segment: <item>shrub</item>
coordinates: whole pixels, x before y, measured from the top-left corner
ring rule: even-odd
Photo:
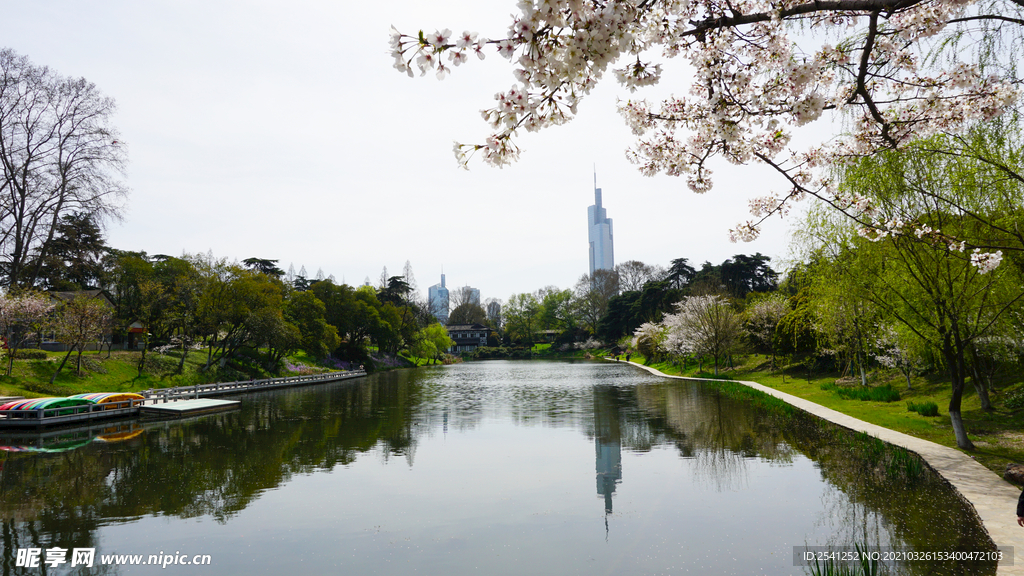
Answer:
[[[870,401],[893,402],[901,399],[898,391],[888,384],[880,387],[860,387],[852,388],[844,387],[831,383],[821,384],[821,389],[827,391],[835,391],[842,399],[852,399],[864,401]]]
[[[25,389],[29,391],[47,396],[61,397],[68,396],[75,393],[75,392],[66,387],[58,385],[52,385],[47,382],[25,382],[20,385]]]
[[[931,402],[915,403],[907,401],[908,411],[916,412],[923,416],[938,416],[939,414],[937,403]]]
[[[18,349],[14,358],[25,360],[46,360],[48,356],[45,350],[39,349]]]
[[[1024,408],[1024,388],[1019,388],[1012,392],[1006,399],[1004,403],[1007,408],[1014,410]]]

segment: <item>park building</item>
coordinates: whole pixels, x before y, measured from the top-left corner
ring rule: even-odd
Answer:
[[[595,204],[588,208],[589,269],[591,278],[596,270],[614,270],[613,244],[613,232],[612,219],[608,218],[606,211],[602,204],[602,190],[596,186],[596,170],[594,179],[595,199]]]
[[[449,351],[452,353],[470,352],[481,346],[486,346],[489,330],[486,326],[476,323],[472,324],[464,324],[447,326],[448,335],[455,342]]]

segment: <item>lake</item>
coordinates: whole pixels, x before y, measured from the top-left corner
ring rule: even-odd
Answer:
[[[486,361],[384,373],[338,383],[244,395],[241,410],[180,421],[143,422],[88,434],[51,435],[45,441],[3,436],[9,451],[32,444],[51,450],[1,453],[2,574],[87,574],[142,573],[235,574],[340,573],[357,575],[690,574],[808,574],[810,568],[794,565],[794,546],[895,546],[910,550],[991,549],[992,545],[971,512],[952,489],[928,472],[913,482],[892,479],[882,468],[855,456],[836,431],[766,410],[720,392],[714,385],[661,378],[625,364],[591,361]],[[961,565],[932,562],[903,565],[900,574],[995,574],[994,563]],[[40,568],[16,567],[18,550],[41,549]],[[70,566],[74,548],[95,550],[93,566]],[[46,552],[57,547],[68,551],[66,564],[46,566]],[[169,567],[130,565],[132,555],[167,563]],[[210,565],[173,564],[205,555]]]

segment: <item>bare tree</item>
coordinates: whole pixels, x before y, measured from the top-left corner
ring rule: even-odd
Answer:
[[[115,108],[114,100],[103,95],[87,80],[62,77],[46,68],[33,65],[27,58],[5,48],[0,53],[0,205],[0,264],[3,268],[3,282],[12,287],[29,287],[35,284],[45,257],[46,248],[61,217],[73,213],[89,214],[98,222],[118,214],[119,202],[128,192],[120,180],[126,159],[123,145],[109,122]]]
[[[414,292],[418,290],[417,284],[410,261],[407,259],[403,268],[403,277],[405,281],[409,286],[410,290]]]
[[[469,286],[464,286],[449,291],[449,309],[453,310],[467,304],[475,304],[480,306],[479,291]]]
[[[619,264],[615,266],[615,272],[618,276],[619,289],[624,292],[629,291],[640,291],[647,282],[658,279],[659,270],[655,266],[651,266],[636,260],[631,260]]]
[[[487,313],[487,319],[490,326],[496,330],[501,331],[503,328],[503,320],[502,309],[503,303],[500,299],[494,298],[489,298],[484,301],[484,307]]]
[[[618,293],[618,276],[615,271],[598,269],[591,275],[583,274],[573,288],[573,307],[579,317],[581,323],[590,333],[595,333],[597,329],[597,323],[606,313],[609,300]]]

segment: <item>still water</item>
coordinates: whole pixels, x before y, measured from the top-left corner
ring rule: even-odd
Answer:
[[[925,548],[992,546],[958,497],[939,480],[928,477],[908,487],[848,458],[841,446],[829,446],[815,427],[795,423],[725,396],[709,385],[662,379],[625,365],[599,362],[488,361],[375,375],[354,381],[241,396],[241,410],[189,420],[140,424],[99,438],[0,439],[4,444],[45,444],[54,452],[1,453],[2,574],[113,573],[261,574],[318,573],[366,575],[681,574],[806,574],[807,568],[793,565],[793,546],[893,545]],[[67,566],[15,567],[17,549],[95,548],[97,564],[102,555],[210,555],[210,566]],[[994,574],[994,565],[959,567],[931,564],[908,567],[909,573]]]

